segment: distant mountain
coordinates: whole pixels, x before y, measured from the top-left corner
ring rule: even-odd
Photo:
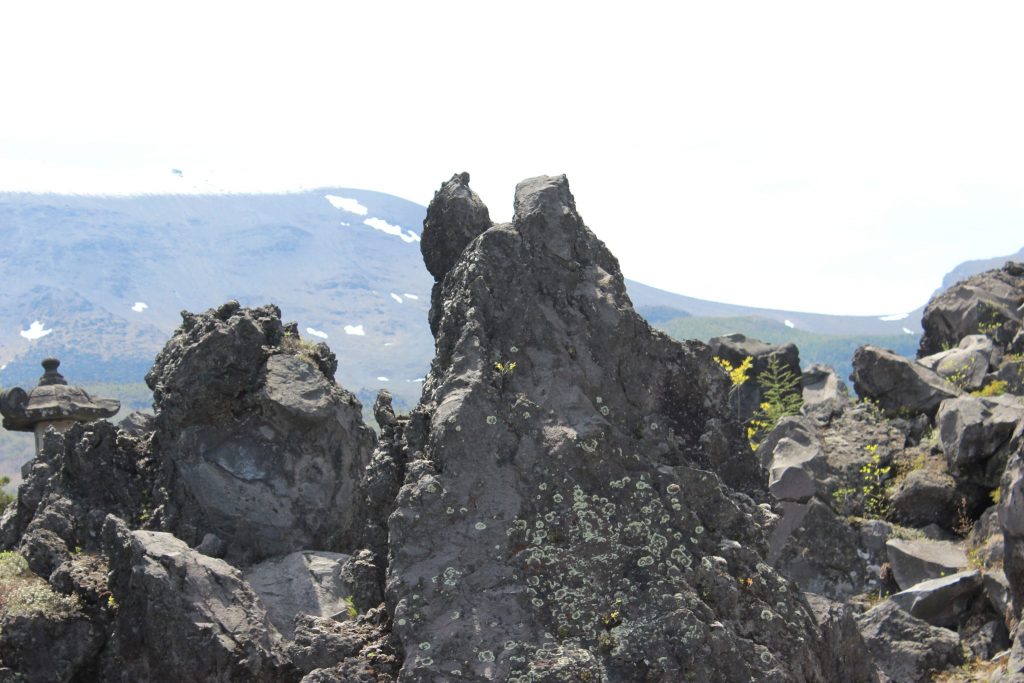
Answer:
[[[971,260],[961,263],[944,276],[941,287],[934,294],[940,293],[954,284],[972,275],[989,270],[1000,268],[1008,261],[1024,261],[1024,247],[1014,254],[986,259]]]
[[[0,278],[5,292],[0,302],[0,385],[33,385],[40,374],[39,361],[46,355],[57,355],[70,382],[83,383],[140,384],[156,354],[180,321],[180,310],[202,311],[234,297],[246,305],[279,304],[286,320],[296,320],[305,338],[326,341],[339,357],[338,379],[368,404],[379,387],[391,390],[399,410],[415,404],[434,349],[426,320],[432,281],[423,264],[418,240],[426,207],[383,193],[345,188],[325,188],[282,194],[159,195],[124,197],[0,193]],[[626,281],[635,306],[654,323],[683,335],[678,318],[687,318],[688,331],[699,329],[702,319],[744,318],[771,322],[770,330],[795,330],[794,334],[902,338],[916,345],[921,309],[894,316],[836,316],[755,308],[705,301]],[[984,269],[985,262],[968,262],[957,269]]]
[[[304,338],[327,341],[339,358],[338,379],[365,398],[382,386],[391,389],[401,407],[415,405],[434,348],[426,322],[432,280],[423,265],[417,240],[425,208],[380,192],[329,188],[309,192],[271,195],[151,196],[124,197],[0,194],[0,233],[7,248],[0,255],[0,276],[5,294],[0,303],[0,384],[34,384],[43,355],[59,355],[69,381],[141,382],[153,359],[179,322],[181,310],[203,311],[234,297],[246,305],[278,304],[286,320],[297,320]]]

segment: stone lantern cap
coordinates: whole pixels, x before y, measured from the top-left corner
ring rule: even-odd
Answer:
[[[33,432],[37,423],[57,421],[87,422],[110,417],[116,414],[120,408],[119,400],[93,398],[82,388],[69,385],[57,369],[61,362],[55,358],[47,358],[41,362],[45,371],[37,386],[28,392],[19,387],[9,389],[0,394],[0,413],[3,417],[3,427],[9,430]]]

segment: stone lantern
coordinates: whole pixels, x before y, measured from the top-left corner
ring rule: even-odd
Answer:
[[[13,431],[34,432],[37,456],[42,448],[42,438],[48,428],[53,428],[59,432],[65,432],[72,424],[92,421],[110,417],[116,414],[120,408],[120,402],[112,399],[94,399],[80,387],[70,386],[58,371],[60,361],[55,358],[47,358],[41,362],[45,371],[40,380],[38,386],[27,392],[19,387],[9,389],[0,394],[0,413],[3,417],[3,427]]]

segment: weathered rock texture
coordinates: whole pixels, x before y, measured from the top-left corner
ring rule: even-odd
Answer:
[[[225,541],[224,555],[228,560],[248,562],[301,549],[354,550],[366,524],[358,482],[375,445],[372,431],[362,423],[361,407],[354,395],[333,383],[334,359],[323,345],[311,346],[286,335],[276,306],[245,310],[233,302],[200,315],[183,314],[183,324],[158,357],[146,380],[153,390],[157,413],[155,437],[168,471],[167,525],[182,539],[195,546],[209,533]]]
[[[1011,344],[1021,329],[1021,305],[1024,301],[1024,268],[1018,263],[1009,262],[1001,269],[988,271],[970,277],[954,285],[930,301],[922,317],[923,334],[918,355],[927,356],[957,346],[965,336],[981,333],[991,336],[1001,348]]]
[[[955,397],[962,393],[959,389],[940,377],[934,372],[891,351],[868,345],[857,348],[853,358],[853,373],[851,377],[858,396],[876,401],[881,408],[891,414],[902,412],[909,414],[926,414],[933,417],[942,400]]]
[[[702,343],[678,344],[652,329],[632,310],[616,260],[582,223],[564,177],[538,177],[517,186],[513,222],[487,228],[435,274],[436,353],[419,411],[422,428],[406,434],[409,462],[390,527],[387,599],[405,658],[400,680],[680,680],[824,680],[831,661],[805,603],[784,578],[762,562],[765,544],[757,505],[734,487],[761,496],[761,473],[728,413],[726,380]],[[481,214],[475,202],[462,199],[464,180],[456,176],[436,194],[424,232],[424,245],[465,241],[465,226]]]

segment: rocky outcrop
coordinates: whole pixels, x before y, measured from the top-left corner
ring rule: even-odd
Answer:
[[[1018,263],[1009,262],[1003,268],[974,275],[954,285],[930,301],[922,317],[923,334],[918,355],[924,357],[957,346],[964,337],[980,333],[992,337],[1001,348],[1010,345],[1021,329],[1021,306],[1024,301],[1024,267]]]
[[[818,421],[826,424],[843,411],[850,403],[848,388],[838,375],[834,369],[829,366],[814,364],[803,370],[802,377],[802,389],[803,405],[801,409],[802,414]]]
[[[244,563],[303,549],[352,550],[359,546],[366,522],[358,483],[371,456],[375,440],[371,430],[362,423],[361,406],[354,396],[333,382],[332,354],[286,334],[275,306],[244,310],[233,302],[199,315],[183,314],[183,324],[158,357],[146,380],[153,389],[157,413],[155,437],[167,468],[168,492],[165,527],[193,546],[210,533],[224,542],[224,558]]]
[[[932,680],[933,674],[960,663],[962,659],[960,642],[956,633],[944,628],[932,626],[920,619],[915,618],[890,601],[885,601],[857,618],[858,626],[879,668],[890,680],[902,683],[924,683]]]
[[[964,397],[945,401],[941,405],[936,417],[940,440],[950,471],[956,477],[966,479],[988,489],[998,486],[1007,460],[1011,437],[1024,416],[1024,406],[1014,397]]]
[[[876,402],[884,410],[891,414],[897,413],[934,415],[943,400],[955,397],[962,393],[959,389],[940,377],[934,372],[891,351],[867,345],[857,349],[853,357],[853,372],[851,380],[858,395]]]
[[[670,679],[687,674],[703,680],[823,680],[827,660],[812,615],[788,582],[764,563],[764,515],[741,490],[762,496],[762,476],[726,406],[727,386],[707,347],[697,343],[679,344],[651,329],[631,308],[616,260],[582,223],[564,177],[525,180],[517,187],[513,223],[492,226],[470,242],[440,281],[435,359],[426,383],[422,408],[428,428],[415,437],[407,433],[409,458],[397,508],[391,517],[387,599],[404,658],[402,681],[431,681],[452,675],[475,680],[615,680]],[[429,213],[447,215],[443,204],[452,192],[443,187]],[[427,223],[423,234],[445,229],[444,223]]]

